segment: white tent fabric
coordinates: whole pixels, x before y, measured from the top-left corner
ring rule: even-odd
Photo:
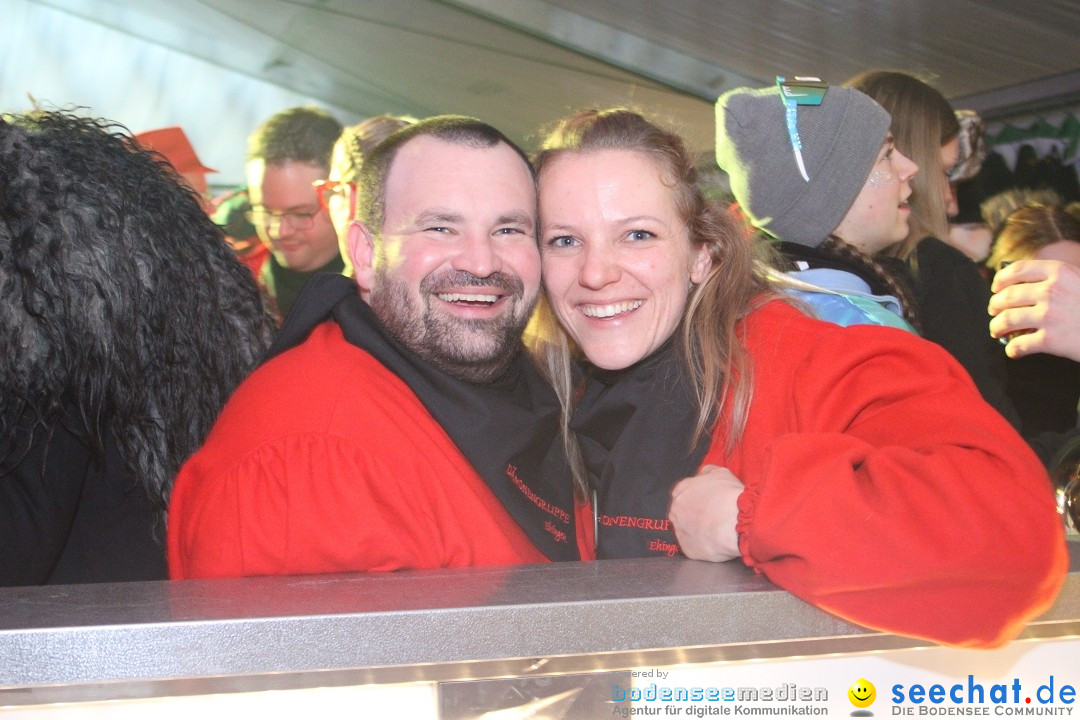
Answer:
[[[321,101],[139,38],[132,37],[94,21],[27,0],[0,0],[5,7],[6,22],[0,22],[0,111],[21,112],[30,109],[34,101],[45,107],[83,107],[93,114],[119,122],[136,132],[174,125],[182,125],[204,164],[220,171],[208,179],[217,186],[242,184],[247,135],[265,118],[285,107],[314,103],[327,108],[344,122],[357,122],[359,116]]]
[[[708,154],[712,146],[712,103],[718,94],[737,85],[767,86],[777,74],[816,75],[835,83],[869,67],[890,67],[917,73],[933,82],[959,107],[976,109],[997,122],[1016,114],[1061,110],[1080,102],[1080,2],[1073,0],[1003,3],[978,0],[569,0],[0,0],[0,111],[26,110],[30,94],[41,103],[83,106],[138,131],[176,124],[184,126],[203,162],[222,171],[211,180],[223,185],[241,182],[245,139],[259,122],[281,108],[312,102],[326,108],[347,124],[381,112],[424,116],[445,111],[485,118],[528,147],[542,126],[581,106],[632,105],[672,120],[694,146]]]

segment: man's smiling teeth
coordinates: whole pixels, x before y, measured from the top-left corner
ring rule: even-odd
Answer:
[[[592,305],[585,305],[581,306],[582,313],[587,316],[597,318],[607,318],[635,310],[642,305],[643,300],[636,300],[600,306]]]
[[[477,294],[451,293],[437,293],[437,297],[446,302],[450,302],[483,303],[490,304],[495,302],[499,299],[499,295]]]

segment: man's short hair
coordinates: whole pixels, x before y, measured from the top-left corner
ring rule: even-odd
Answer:
[[[342,125],[325,110],[314,107],[295,107],[278,112],[263,122],[249,138],[247,161],[262,160],[268,165],[278,165],[288,162],[297,162],[318,165],[329,169],[333,148],[342,130]]]
[[[340,181],[356,182],[365,157],[380,143],[396,131],[418,122],[416,118],[409,116],[380,115],[368,118],[358,124],[344,128],[338,141],[343,151],[341,158],[344,162],[340,170]]]
[[[527,155],[512,141],[496,128],[475,118],[456,115],[442,115],[427,118],[395,132],[377,145],[365,159],[357,179],[357,200],[356,217],[364,223],[374,235],[379,235],[384,218],[386,182],[391,167],[398,151],[409,141],[421,136],[430,136],[449,143],[479,149],[488,148],[504,143],[517,153],[535,181],[535,172]]]

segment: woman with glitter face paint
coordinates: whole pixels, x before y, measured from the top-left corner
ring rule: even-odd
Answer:
[[[776,87],[760,90],[741,89],[723,96],[717,106],[717,161],[727,175],[742,214],[755,229],[772,240],[794,295],[808,304],[820,318],[841,324],[881,324],[916,331],[920,323],[908,289],[873,258],[908,235],[912,179],[919,167],[896,148],[889,129],[890,118],[882,108],[861,93],[823,85],[791,88],[781,83]],[[787,95],[803,96],[815,90],[825,92],[819,105],[796,105]]]

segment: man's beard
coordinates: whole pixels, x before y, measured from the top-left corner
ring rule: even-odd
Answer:
[[[523,283],[516,275],[496,273],[482,279],[464,271],[449,271],[438,276],[427,276],[420,284],[420,308],[404,281],[379,272],[368,300],[376,316],[386,329],[408,348],[425,360],[451,375],[472,383],[489,383],[502,376],[521,348],[521,336],[537,299],[526,305]],[[432,308],[432,302],[441,303],[433,294],[444,287],[488,288],[496,288],[506,292],[507,309],[498,317],[490,319],[457,318]]]

